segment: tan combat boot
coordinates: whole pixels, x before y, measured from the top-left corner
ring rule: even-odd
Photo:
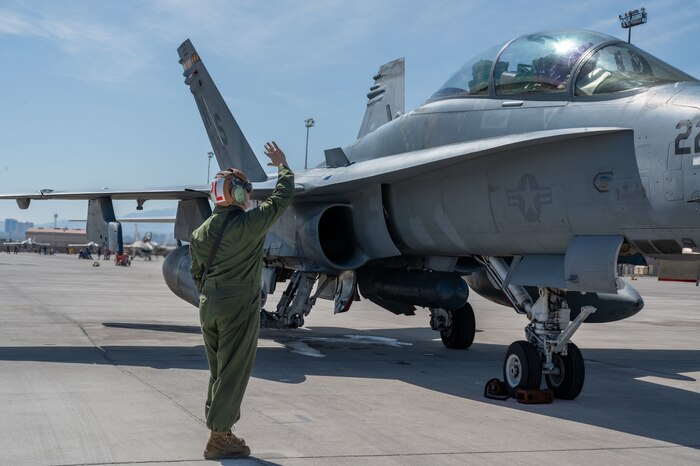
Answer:
[[[242,458],[250,456],[250,450],[248,446],[235,442],[232,437],[228,437],[228,432],[214,432],[212,431],[203,454],[204,458],[210,460],[214,460],[232,458]]]
[[[226,432],[227,437],[235,443],[236,443],[240,445],[245,445],[245,439],[241,437],[238,437],[234,434],[233,434],[232,430],[230,430]]]

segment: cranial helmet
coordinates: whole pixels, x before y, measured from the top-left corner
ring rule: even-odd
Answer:
[[[252,185],[242,171],[233,168],[219,171],[211,182],[210,189],[210,197],[216,206],[225,207],[234,204],[243,204],[246,200],[246,192],[250,193],[252,190]]]

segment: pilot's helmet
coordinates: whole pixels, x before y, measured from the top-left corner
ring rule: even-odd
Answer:
[[[246,200],[246,193],[252,192],[252,185],[245,174],[240,170],[233,168],[219,171],[215,176],[210,185],[210,197],[216,206],[225,207],[234,204],[243,204]]]
[[[590,48],[593,44],[591,43],[584,43],[573,47],[566,52],[556,55],[555,56],[548,71],[549,76],[553,79],[561,82],[561,85],[565,85],[569,78],[572,70],[575,64],[584,52]]]

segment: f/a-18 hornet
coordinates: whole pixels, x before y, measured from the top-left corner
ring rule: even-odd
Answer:
[[[609,322],[630,317],[644,307],[639,293],[616,276],[619,257],[636,253],[668,261],[693,260],[700,235],[700,86],[697,80],[634,46],[607,35],[581,30],[557,30],[524,35],[485,51],[470,60],[418,109],[404,113],[404,59],[381,65],[368,94],[367,110],[356,142],[326,151],[323,165],[298,173],[295,201],[265,239],[264,293],[272,293],[277,282],[289,281],[275,312],[262,311],[263,324],[277,328],[300,327],[318,297],[334,300],[335,312],[345,312],[360,295],[395,314],[413,314],[416,306],[430,309],[430,326],[439,332],[448,348],[468,348],[473,342],[476,318],[468,301],[469,288],[493,301],[510,306],[529,320],[524,339],[509,346],[502,371],[509,387],[539,388],[542,376],[558,398],[575,399],[585,383],[582,352],[569,340],[583,322]],[[180,61],[220,166],[241,168],[254,182],[253,199],[264,200],[274,187],[255,156],[189,39],[178,48]],[[140,207],[146,199],[179,199],[174,237],[182,242],[211,213],[207,187],[69,193],[46,190],[37,195],[9,195],[25,209],[31,199],[89,199],[87,234],[91,240],[121,248],[121,227],[114,217],[111,199],[136,199]],[[199,298],[189,273],[188,247],[181,246],[165,258],[163,269],[166,282],[178,296],[196,305]]]

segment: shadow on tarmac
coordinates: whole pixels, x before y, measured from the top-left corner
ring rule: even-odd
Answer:
[[[326,376],[398,380],[430,390],[462,398],[595,426],[700,449],[700,393],[638,379],[645,377],[677,384],[695,380],[682,374],[700,371],[700,351],[616,349],[582,349],[586,360],[587,382],[581,395],[574,401],[557,400],[551,405],[524,405],[512,400],[498,402],[483,398],[483,385],[492,377],[502,377],[502,362],[507,346],[475,343],[468,351],[447,350],[437,338],[437,334],[428,329],[407,328],[358,331],[332,327],[317,327],[307,330],[262,330],[253,377],[282,383],[303,384],[308,376]],[[203,345],[191,346],[105,346],[101,349],[92,347],[0,347],[0,361],[32,361],[56,363],[103,364],[171,369],[208,370]],[[193,333],[193,326],[126,324],[111,324],[126,328]],[[316,358],[297,353],[300,343],[318,354]],[[277,345],[267,348],[264,341],[274,341]]]
[[[110,328],[118,328],[139,330],[143,330],[163,332],[183,333],[192,334],[201,334],[201,330],[200,326],[177,325],[167,324],[136,323],[120,322],[106,322],[101,325]]]

